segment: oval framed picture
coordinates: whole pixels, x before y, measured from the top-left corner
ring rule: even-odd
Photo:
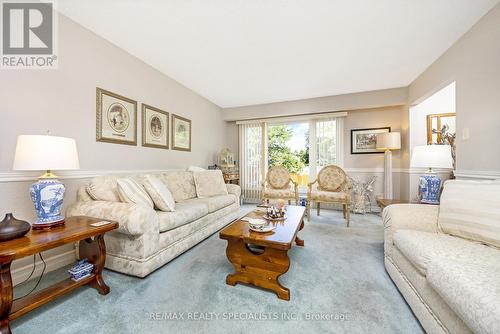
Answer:
[[[166,149],[169,149],[169,113],[160,109],[151,106],[143,103],[142,106],[142,146]]]
[[[137,145],[137,140],[136,136],[137,128],[137,103],[136,101],[100,88],[96,88],[96,141],[103,142],[132,145]]]

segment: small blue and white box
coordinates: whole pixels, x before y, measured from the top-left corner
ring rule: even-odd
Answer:
[[[76,265],[71,268],[68,272],[74,281],[78,281],[87,277],[90,276],[94,268],[93,264],[89,263],[87,259],[83,259],[79,261],[78,261]]]

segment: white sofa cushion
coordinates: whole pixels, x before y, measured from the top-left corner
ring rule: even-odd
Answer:
[[[441,198],[440,208],[438,222],[440,230],[445,233],[477,241],[500,248],[500,182],[496,181],[477,181],[453,180],[445,183],[444,189]]]
[[[425,276],[427,273],[427,269],[430,262],[439,258],[458,259],[471,262],[478,261],[491,264],[500,263],[500,252],[498,249],[474,242],[440,233],[432,233],[405,229],[395,231],[393,238],[394,244],[407,259]]]
[[[232,194],[227,194],[229,195],[223,195],[215,196],[203,199],[207,204],[208,206],[209,213],[212,213],[230,205],[238,201],[236,196]]]
[[[495,266],[478,261],[470,262],[459,261],[441,258],[431,262],[428,268],[427,280],[430,284],[448,304],[475,333],[492,334],[500,333],[500,263]]]
[[[159,228],[160,232],[168,231],[174,229],[178,227],[192,222],[207,215],[209,211],[207,202],[199,199],[190,199],[176,204],[176,211],[172,212],[158,212],[159,222]]]
[[[154,206],[153,202],[143,187],[138,183],[134,180],[130,178],[122,178],[118,179],[117,178],[118,192],[121,201],[127,203],[132,203],[142,205],[153,208]]]
[[[220,195],[227,195],[228,193],[226,185],[221,170],[210,170],[208,171],[201,171],[193,173],[198,198],[203,198],[215,196]]]
[[[192,198],[196,198],[196,189],[192,172],[184,171],[171,171],[167,172],[161,173],[160,178],[167,186],[171,192],[176,202],[180,202]]]
[[[190,166],[185,170],[191,172],[205,171],[206,169],[196,166]]]
[[[164,183],[156,177],[150,175],[146,175],[143,185],[145,189],[153,201],[157,208],[161,210],[166,212],[175,211],[175,202],[174,198],[172,194]]]

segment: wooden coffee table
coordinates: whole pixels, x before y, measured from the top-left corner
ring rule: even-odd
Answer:
[[[249,284],[274,291],[280,299],[290,300],[290,290],[280,284],[278,278],[289,270],[290,262],[287,253],[294,241],[299,246],[304,246],[304,242],[296,235],[304,226],[303,221],[306,207],[298,206],[287,206],[287,217],[285,221],[272,222],[277,228],[272,232],[262,233],[250,231],[247,221],[238,220],[230,225],[220,232],[220,238],[228,241],[226,253],[229,260],[235,268],[235,273],[226,276],[226,283],[233,286],[237,283]],[[244,216],[251,218],[261,218],[265,212],[254,211]]]
[[[11,333],[9,322],[79,287],[86,285],[96,289],[102,295],[109,293],[110,289],[104,282],[102,274],[105,262],[106,251],[104,240],[104,233],[118,228],[118,223],[114,222],[98,227],[93,227],[89,225],[103,220],[83,216],[79,217],[66,217],[64,225],[47,230],[32,230],[23,237],[0,243],[0,334]],[[63,245],[73,243],[79,241],[79,253],[81,258],[87,258],[90,263],[94,264],[94,269],[91,275],[76,282],[68,278],[54,285],[19,299],[13,301],[13,285],[11,275],[11,264],[13,260],[39,253]]]

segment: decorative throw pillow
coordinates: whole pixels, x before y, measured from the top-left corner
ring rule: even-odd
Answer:
[[[175,211],[175,201],[173,195],[167,187],[162,181],[155,177],[147,174],[143,183],[144,188],[152,199],[157,208],[163,211],[168,212]]]
[[[500,248],[500,182],[490,181],[476,181],[455,180],[446,182],[441,197],[439,212],[438,225],[441,231],[448,234],[480,242],[492,246]]]
[[[126,203],[130,203],[141,204],[153,208],[154,206],[153,202],[143,187],[137,182],[130,178],[121,178],[117,180],[118,188],[118,193],[121,201]]]
[[[93,200],[115,202],[120,202],[120,199],[117,188],[116,177],[112,176],[99,176],[92,179],[86,186],[86,190],[89,195]]]
[[[196,189],[197,195],[200,198],[210,197],[220,195],[227,195],[228,193],[226,185],[221,170],[211,170],[207,171],[193,172]]]

